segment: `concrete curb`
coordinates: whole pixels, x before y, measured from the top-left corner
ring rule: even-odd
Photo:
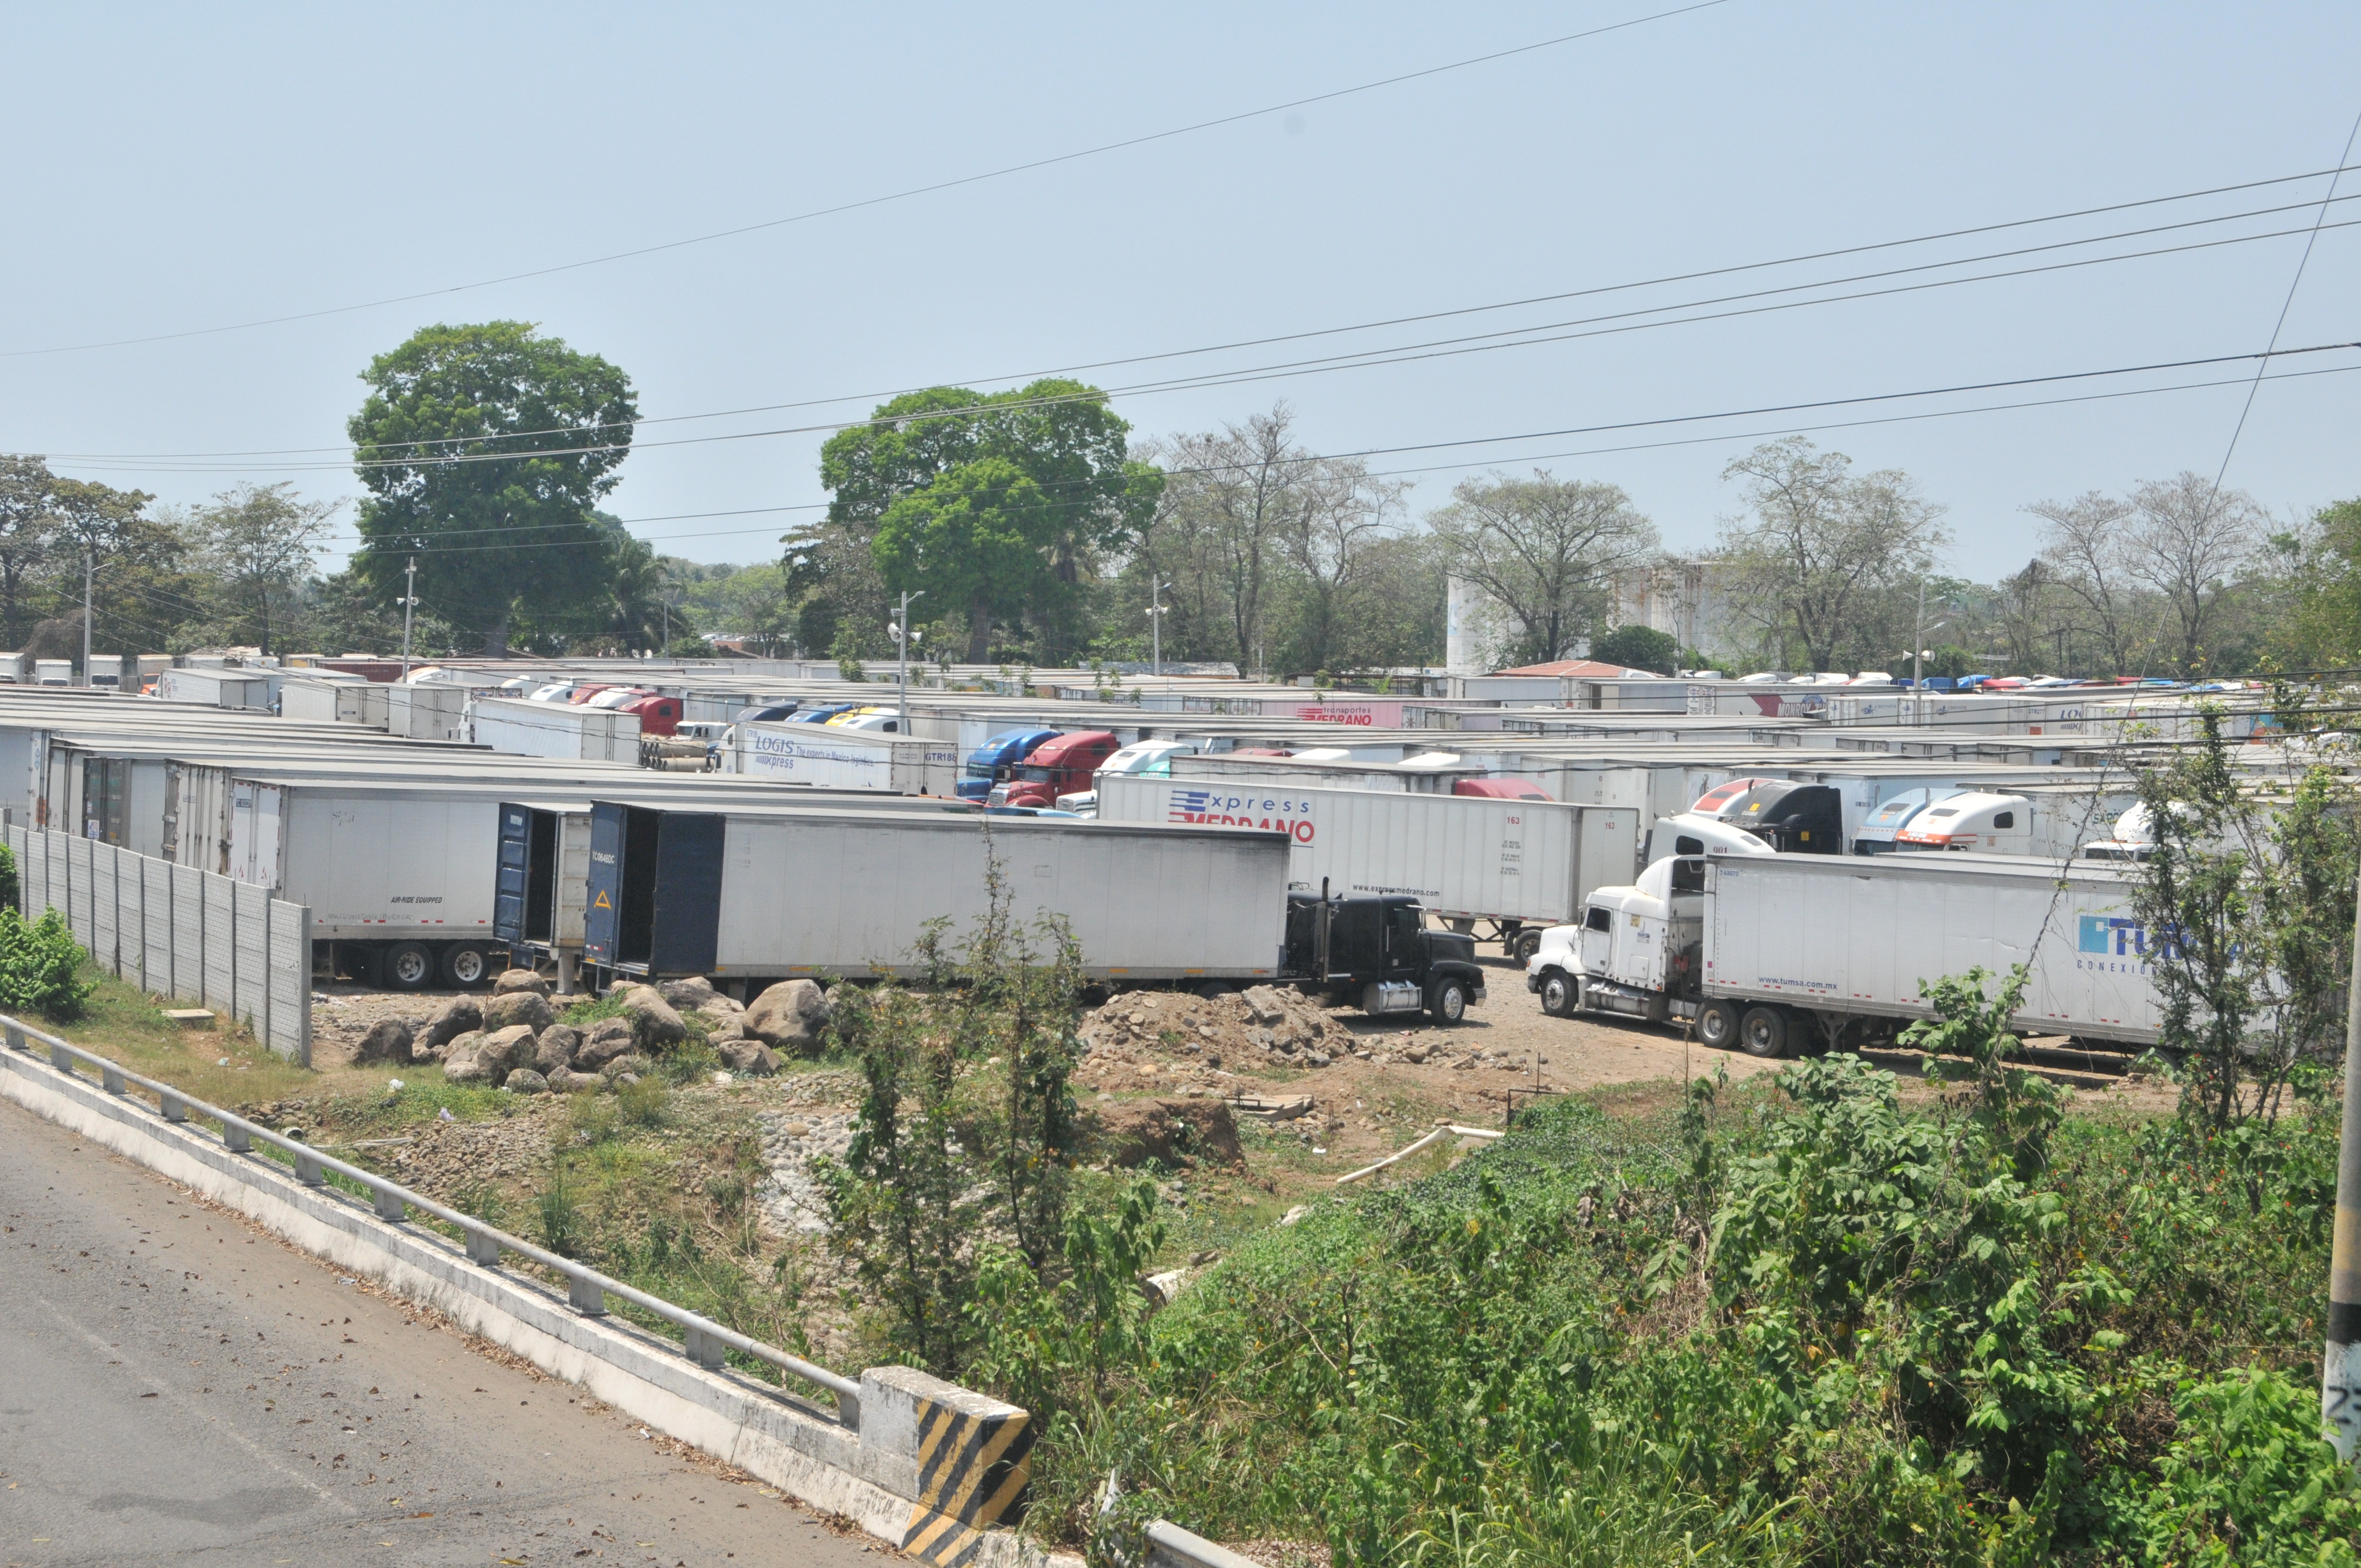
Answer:
[[[899,1549],[926,1525],[931,1510],[863,1475],[894,1468],[895,1455],[872,1448],[814,1407],[775,1388],[694,1365],[673,1345],[609,1316],[584,1316],[536,1281],[473,1263],[459,1246],[416,1226],[382,1221],[367,1206],[331,1187],[307,1187],[290,1170],[258,1155],[235,1153],[203,1133],[165,1121],[156,1110],[17,1051],[0,1051],[0,1096],[267,1227],[291,1243],[425,1307],[663,1432],[758,1477],[803,1503],[851,1519],[868,1533]],[[958,1560],[983,1568],[1037,1568],[1077,1560],[1049,1557],[1005,1529],[964,1531]]]

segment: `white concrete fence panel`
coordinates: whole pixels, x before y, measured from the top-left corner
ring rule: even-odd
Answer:
[[[76,836],[12,826],[5,833],[18,867],[22,907],[29,920],[57,909],[96,961],[143,989],[225,1012],[248,1027],[269,1049],[308,1067],[311,1054],[311,918],[308,907],[271,898],[266,889]]]

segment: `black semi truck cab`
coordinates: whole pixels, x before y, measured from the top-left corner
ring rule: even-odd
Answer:
[[[1328,898],[1309,893],[1290,893],[1286,928],[1286,967],[1301,984],[1324,993],[1331,1005],[1355,1005],[1372,1014],[1425,1012],[1438,1024],[1456,1024],[1467,1007],[1484,1000],[1484,971],[1476,961],[1474,937],[1424,927],[1422,907],[1415,898],[1398,895]]]

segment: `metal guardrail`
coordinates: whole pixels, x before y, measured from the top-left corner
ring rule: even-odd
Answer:
[[[566,1278],[570,1308],[587,1317],[605,1314],[607,1296],[618,1298],[683,1331],[683,1354],[702,1368],[719,1369],[730,1350],[751,1356],[835,1394],[840,1424],[857,1433],[860,1424],[859,1383],[538,1246],[408,1190],[380,1176],[323,1154],[298,1140],[289,1138],[5,1014],[0,1014],[0,1029],[8,1049],[31,1054],[34,1040],[47,1047],[51,1066],[71,1075],[78,1061],[96,1069],[104,1092],[124,1097],[134,1087],[156,1095],[160,1114],[167,1123],[186,1124],[192,1114],[219,1123],[225,1147],[236,1154],[249,1154],[257,1141],[291,1155],[297,1179],[317,1188],[333,1173],[362,1186],[370,1193],[376,1217],[389,1223],[405,1223],[412,1209],[461,1230],[469,1260],[486,1268],[499,1268],[503,1253],[513,1253]]]

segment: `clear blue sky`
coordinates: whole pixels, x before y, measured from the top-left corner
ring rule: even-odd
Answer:
[[[652,417],[831,399],[791,412],[648,427],[612,506],[664,549],[699,560],[763,561],[793,513],[677,521],[676,514],[818,503],[815,433],[660,447],[652,443],[859,416],[878,393],[1512,300],[2330,168],[2361,107],[2361,8],[2349,4],[1828,5],[1744,0],[1440,75],[961,188],[597,267],[258,329],[68,353],[14,352],[216,326],[467,283],[953,179],[1647,15],[1678,0],[1451,6],[1190,5],[19,7],[10,17],[9,238],[0,254],[0,449],[94,455],[332,449],[235,462],[236,472],[59,456],[58,468],[193,502],[241,477],[355,496],[336,453],[368,359],[429,321],[522,317],[624,367]],[[2268,342],[2304,240],[2292,236],[2039,276],[1409,364],[1118,398],[1139,433],[1209,427],[1288,400],[1307,442],[1330,451],[1388,447],[2238,353]],[[1985,579],[2021,565],[2035,542],[2025,502],[2219,465],[2246,392],[2233,387],[1839,431],[1816,437],[1869,466],[1905,468],[1951,511],[1953,570]],[[1537,323],[2321,198],[2320,180],[2044,228],[1327,340],[1088,373],[1104,386]],[[1675,548],[1705,546],[1736,502],[1719,470],[1761,432],[2005,398],[1985,397],[1377,458],[1394,471],[1702,434],[1702,444],[1548,459],[1554,471],[1621,483]],[[2227,478],[2284,513],[2361,493],[2361,370],[2264,387]],[[2361,227],[2322,233],[2281,344],[2361,339]],[[2131,249],[2310,224],[2310,208],[2113,246]],[[2237,366],[2013,397],[2240,376]],[[1412,504],[1430,509],[1466,470],[1420,472]],[[2282,363],[2291,369],[2361,366],[2350,352]],[[2103,246],[1969,269],[2105,253]]]

